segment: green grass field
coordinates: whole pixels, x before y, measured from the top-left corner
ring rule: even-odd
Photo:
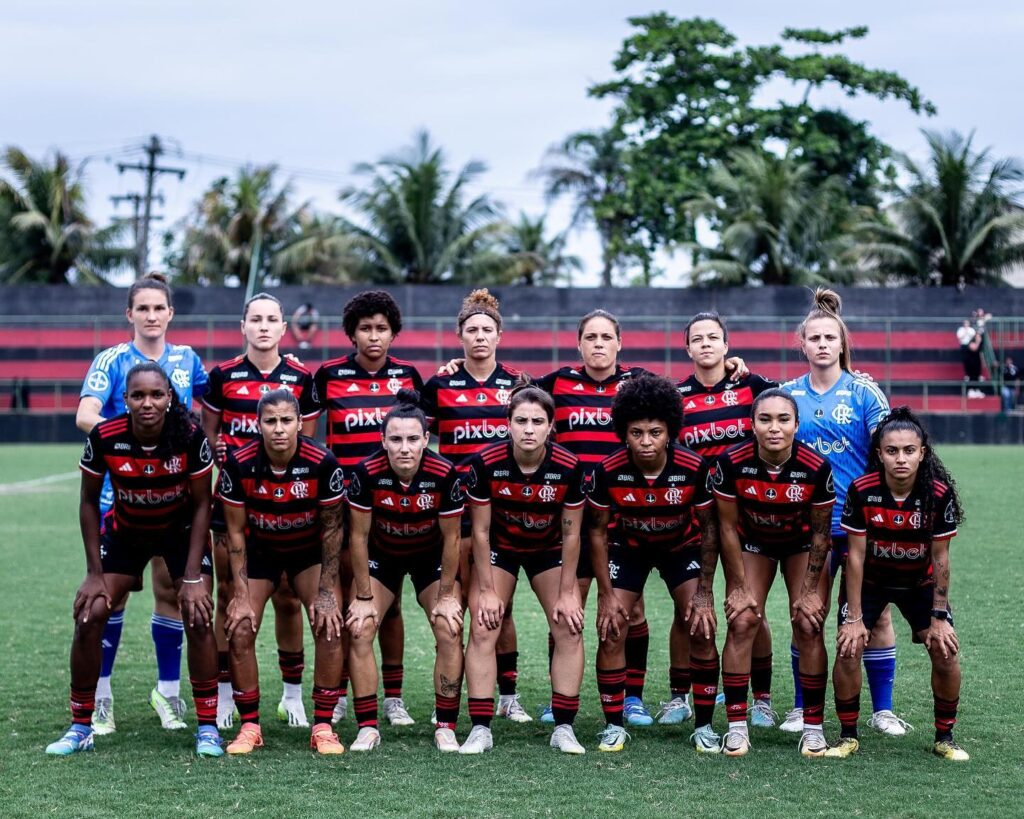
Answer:
[[[431,644],[425,620],[406,589],[407,637],[405,699],[418,723],[410,729],[383,728],[384,744],[375,754],[318,759],[307,749],[308,733],[265,718],[266,748],[248,758],[197,759],[186,732],[164,732],[146,702],[156,674],[149,631],[150,592],[134,596],[130,605],[114,681],[118,732],[96,741],[96,753],[49,759],[42,749],[66,729],[71,599],[85,569],[77,521],[77,478],[15,489],[10,483],[71,472],[79,453],[76,446],[0,446],[0,514],[4,523],[0,706],[6,716],[0,767],[0,816],[67,816],[712,816],[1021,816],[1020,697],[1012,682],[1024,667],[1024,622],[1019,603],[1024,574],[1019,556],[1024,454],[1020,448],[946,447],[941,452],[959,481],[969,520],[953,543],[952,600],[956,608],[965,680],[957,737],[973,758],[961,766],[931,756],[932,718],[927,656],[900,621],[896,710],[918,729],[897,741],[863,729],[861,753],[849,761],[804,760],[797,755],[795,736],[752,728],[753,753],[741,760],[697,756],[686,742],[692,727],[637,729],[623,754],[598,754],[594,737],[602,725],[593,674],[594,633],[587,632],[588,658],[577,734],[588,748],[586,757],[564,757],[548,749],[546,727],[495,721],[495,752],[480,757],[441,756],[431,747]],[[539,608],[524,583],[517,604],[521,695],[531,712],[547,698],[546,631]],[[659,578],[652,577],[647,596],[652,638],[646,700],[653,706],[666,697],[669,602]],[[769,602],[769,618],[776,627],[774,703],[783,711],[791,701],[784,591],[777,589]],[[260,638],[265,713],[271,715],[280,691],[271,628]],[[826,713],[828,736],[838,735],[830,688]],[[339,726],[342,741],[350,742],[356,730],[350,718]],[[307,639],[307,686],[313,652]],[[459,735],[469,730],[464,706]]]

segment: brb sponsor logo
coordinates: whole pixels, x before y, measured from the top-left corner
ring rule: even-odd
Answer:
[[[612,418],[610,412],[603,408],[599,408],[594,410],[580,409],[572,412],[569,417],[569,426],[570,430],[583,426],[589,427],[598,426],[606,426],[612,423]]]
[[[496,423],[485,419],[477,423],[467,421],[456,427],[453,432],[453,443],[458,444],[464,442],[488,440],[498,438],[505,438],[509,435],[507,423]]]
[[[694,428],[684,433],[684,444],[688,447],[692,448],[697,445],[729,440],[738,440],[745,435],[746,426],[742,420],[724,425],[719,425],[713,422],[705,426]]]
[[[378,428],[382,425],[384,417],[384,413],[382,408],[379,407],[369,411],[362,409],[357,409],[351,410],[345,413],[343,421],[345,431],[349,432],[354,428],[369,427]]]

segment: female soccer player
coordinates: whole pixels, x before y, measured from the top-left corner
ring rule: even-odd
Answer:
[[[300,435],[301,411],[299,401],[290,390],[282,388],[266,392],[258,403],[256,416],[262,436],[240,447],[228,456],[219,479],[218,493],[224,504],[233,589],[225,623],[230,647],[234,700],[242,723],[238,735],[227,747],[228,754],[247,754],[264,744],[259,719],[260,691],[255,642],[266,604],[284,575],[309,614],[315,645],[313,702],[315,707],[310,746],[321,754],[340,754],[345,750],[331,728],[331,718],[338,699],[342,657],[338,564],[341,547],[344,474],[332,453],[311,439]]]
[[[378,290],[359,293],[344,306],[342,319],[343,327],[354,348],[351,354],[323,363],[314,378],[318,402],[327,415],[327,444],[345,470],[349,471],[362,460],[379,450],[381,425],[385,414],[395,404],[397,392],[402,389],[422,390],[422,381],[414,365],[390,356],[390,347],[402,328],[401,311],[388,292]],[[414,724],[402,698],[404,671],[404,624],[401,612],[401,594],[399,590],[391,607],[383,617],[378,635],[382,654],[382,673],[384,689],[383,712],[390,725],[401,726]],[[342,589],[346,609],[352,580],[347,541],[342,552]],[[335,716],[337,722],[347,713],[347,666],[343,671],[341,687],[343,692]],[[342,634],[347,646],[348,630]]]
[[[624,446],[604,460],[594,470],[590,495],[592,560],[598,591],[597,629],[600,641],[597,656],[598,688],[607,726],[600,736],[599,751],[620,752],[629,736],[622,725],[626,678],[625,625],[652,569],[657,568],[674,600],[676,615],[694,628],[691,639],[692,660],[699,694],[696,703],[694,744],[698,751],[717,752],[719,739],[711,729],[719,665],[714,639],[715,625],[712,590],[718,547],[712,499],[708,493],[708,464],[699,455],[676,444],[683,416],[675,386],[667,379],[645,374],[619,386],[612,408],[613,425]]]
[[[555,644],[550,674],[556,725],[549,744],[563,753],[580,754],[585,752],[575,737],[572,726],[579,708],[579,692],[583,671],[583,611],[576,573],[584,502],[582,465],[576,455],[549,440],[556,408],[550,396],[532,385],[514,389],[507,412],[511,442],[493,444],[473,457],[466,477],[473,527],[473,563],[469,597],[472,620],[465,661],[472,731],[459,749],[462,754],[479,754],[494,747],[490,726],[494,711],[493,692],[497,675],[495,652],[502,619],[515,587],[521,566],[544,609]]]
[[[920,420],[906,406],[894,409],[873,433],[867,473],[853,482],[847,494],[841,523],[849,535],[849,550],[841,584],[837,656],[833,672],[836,709],[842,726],[840,742],[825,754],[845,759],[859,748],[857,728],[861,682],[860,655],[882,610],[894,603],[911,626],[915,642],[924,643],[930,657],[935,726],[934,754],[952,761],[967,761],[969,756],[953,739],[960,690],[959,641],[954,629],[949,596],[950,575],[949,544],[964,516],[953,479],[930,446],[928,435]]]
[[[501,338],[502,322],[498,301],[485,288],[471,292],[465,299],[457,318],[457,331],[465,356],[428,380],[421,395],[422,406],[438,436],[438,452],[457,465],[461,476],[465,476],[470,458],[489,444],[508,438],[507,406],[512,388],[518,380],[519,372],[503,365],[497,359],[497,349]],[[516,693],[518,650],[511,604],[505,612],[497,649],[499,699],[498,714],[515,722],[528,722],[532,719],[522,706]],[[471,550],[471,523],[467,514],[462,521],[460,562],[461,576],[468,579]]]
[[[221,462],[241,446],[260,437],[257,407],[262,396],[269,391],[284,388],[298,397],[302,418],[302,435],[313,436],[319,412],[314,397],[312,375],[303,365],[280,354],[279,346],[287,328],[281,304],[277,298],[267,293],[257,293],[245,303],[240,324],[247,352],[215,366],[209,373],[209,389],[202,399],[203,426]],[[309,727],[302,697],[301,681],[304,668],[302,606],[286,580],[273,594],[279,665],[283,681],[283,693],[277,715],[291,726]],[[228,540],[222,500],[215,500],[211,520],[217,581],[217,608],[220,681],[219,685],[218,726],[222,729],[231,728],[234,712],[228,643],[224,627],[232,589],[228,552]]]
[[[837,500],[831,523],[833,554],[828,569],[822,576],[820,593],[828,608],[831,601],[831,584],[845,554],[847,537],[839,524],[847,487],[864,472],[869,456],[871,434],[890,409],[884,394],[874,382],[853,372],[849,332],[841,316],[841,299],[833,291],[820,288],[815,292],[813,307],[797,330],[801,348],[810,365],[808,374],[781,386],[797,401],[802,421],[797,436],[799,440],[829,460],[834,472]],[[906,733],[907,724],[892,712],[892,697],[895,669],[895,638],[890,613],[886,609],[875,626],[870,646],[863,654],[873,705],[873,713],[869,725],[888,735],[900,736]],[[802,702],[798,668],[798,647],[791,648],[796,698],[795,706],[780,727],[784,731],[798,732],[802,730]]]
[[[383,450],[358,464],[351,473],[348,489],[351,522],[350,549],[354,582],[346,623],[351,634],[350,667],[355,713],[359,730],[351,751],[371,751],[381,743],[377,722],[377,666],[372,644],[382,613],[389,609],[406,574],[410,576],[419,603],[431,624],[436,647],[434,670],[436,720],[435,745],[442,753],[460,750],[454,733],[458,717],[463,666],[461,586],[458,578],[460,527],[464,497],[458,474],[450,461],[428,450],[428,424],[414,391],[401,390],[384,421],[382,431]]]
[[[798,747],[803,757],[821,757],[827,748],[822,729],[827,659],[821,631],[826,611],[818,583],[830,548],[829,525],[835,498],[832,474],[828,461],[795,439],[800,413],[792,396],[779,388],[762,391],[751,406],[755,440],[736,444],[720,456],[712,478],[719,516],[722,560],[725,567],[727,595],[725,604],[728,632],[722,659],[728,728],[721,751],[728,756],[744,756],[750,749],[746,719],[752,648],[777,567],[781,564],[791,606],[794,636],[800,651],[800,675],[804,693],[804,730]]]
[[[198,723],[196,751],[201,756],[222,756],[221,740],[216,727],[217,691],[210,555],[207,546],[213,456],[207,438],[173,390],[170,379],[159,364],[149,361],[133,366],[124,378],[127,413],[99,422],[90,432],[80,464],[82,474],[80,521],[88,571],[76,595],[72,611],[76,623],[71,652],[71,706],[73,722],[66,735],[46,748],[47,754],[64,755],[93,749],[92,720],[101,661],[102,632],[111,612],[136,585],[149,561],[158,554],[165,561],[177,595],[189,644],[188,662]],[[110,476],[114,499],[101,524],[101,493],[105,474]]]
[[[134,282],[129,289],[126,317],[133,330],[133,339],[102,351],[93,361],[84,381],[75,423],[87,435],[101,421],[125,412],[124,396],[128,371],[140,362],[155,361],[166,372],[181,404],[190,410],[194,398],[200,398],[207,388],[207,377],[198,355],[188,346],[167,343],[166,332],[174,314],[172,293],[162,274],[150,273]],[[150,695],[150,702],[165,729],[184,729],[185,701],[179,696],[181,658],[184,633],[176,594],[163,559],[157,554],[151,562],[154,603],[151,627],[157,662],[157,683]],[[125,597],[108,619],[103,635],[103,655],[93,717],[93,728],[96,734],[105,735],[115,731],[111,677],[123,626]],[[101,497],[101,520],[114,502],[109,476],[105,481]]]

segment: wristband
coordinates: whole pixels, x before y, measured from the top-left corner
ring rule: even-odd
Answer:
[[[374,598],[372,594],[370,596],[364,596],[356,595],[356,600],[361,601],[372,601]]]
[[[202,577],[196,579],[192,579],[182,578],[182,583],[187,584],[199,584],[203,582]]]
[[[852,624],[863,621],[863,614],[855,618],[844,618],[843,625]]]
[[[950,613],[947,609],[931,609],[931,618],[944,621],[948,621]]]

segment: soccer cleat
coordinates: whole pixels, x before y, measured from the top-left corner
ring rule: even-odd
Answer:
[[[381,743],[381,736],[377,728],[368,726],[360,728],[356,738],[349,747],[349,750],[353,752],[368,752],[378,747]]]
[[[779,730],[789,733],[802,733],[804,728],[803,719],[803,708],[795,708],[787,712],[784,720],[779,726]]]
[[[332,724],[336,724],[341,721],[344,720],[347,714],[347,696],[340,696],[336,705],[332,717]]]
[[[286,697],[282,697],[277,710],[278,719],[286,723],[291,727],[309,727],[303,703],[301,699],[291,699]]]
[[[578,755],[585,754],[585,748],[580,744],[575,736],[572,726],[567,724],[563,724],[556,727],[551,736],[549,745],[563,753]]]
[[[437,713],[435,708],[432,712],[430,718],[430,723],[436,727],[437,723]]]
[[[805,730],[802,734],[798,745],[798,749],[801,755],[806,758],[814,758],[823,757],[828,749],[828,745],[826,740],[822,731],[810,730]]]
[[[605,729],[598,734],[599,741],[598,750],[602,752],[619,752],[623,750],[626,742],[631,736],[625,731],[623,726],[608,724]]]
[[[46,747],[45,752],[50,755],[68,756],[81,751],[90,751],[94,749],[93,737],[94,733],[89,727],[74,725],[59,739]]]
[[[724,691],[720,691],[716,696],[715,705],[725,705],[725,696]]]
[[[951,738],[949,739],[934,742],[933,753],[941,758],[952,761],[969,761],[970,758],[967,752],[961,747]]]
[[[551,724],[555,722],[552,708],[549,702],[541,708],[538,719],[540,723]]]
[[[461,751],[454,730],[447,728],[437,728],[434,734],[434,742],[437,749],[443,753],[452,753]]]
[[[774,727],[778,716],[771,707],[770,701],[760,699],[756,699],[753,703],[750,715],[750,722],[753,727],[766,728],[770,728]]]
[[[92,719],[92,727],[94,734],[103,736],[114,733],[116,729],[113,710],[113,702],[111,698],[95,699],[95,708]]]
[[[841,737],[837,745],[828,748],[823,755],[827,758],[834,758],[843,759],[847,758],[859,750],[859,739],[852,737]]]
[[[722,752],[722,746],[721,737],[715,733],[711,725],[709,724],[698,727],[691,735],[690,740],[692,745],[697,753],[718,754]]]
[[[669,725],[680,724],[690,719],[693,714],[692,709],[689,703],[689,694],[682,697],[673,697],[670,701],[661,703],[660,711],[658,713],[657,720],[660,725]]]
[[[167,730],[178,730],[188,728],[182,718],[186,712],[185,702],[179,697],[166,697],[159,693],[158,689],[154,688],[151,692],[150,699],[150,704],[159,716],[163,728]]]
[[[626,724],[635,727],[641,727],[653,725],[654,720],[645,707],[641,699],[636,697],[626,697],[623,706],[623,713]]]
[[[409,726],[415,724],[415,722],[408,712],[401,698],[391,697],[386,697],[383,701],[383,714],[391,726]]]
[[[255,749],[263,746],[263,741],[261,727],[258,723],[243,723],[236,738],[226,747],[227,754],[236,755],[249,754]]]
[[[474,725],[465,741],[459,748],[458,753],[465,755],[477,755],[493,749],[493,737],[490,728],[482,725]]]
[[[869,726],[888,736],[896,737],[903,736],[910,730],[913,730],[912,726],[908,723],[895,715],[891,710],[881,710],[873,713],[868,723]]]
[[[722,740],[721,753],[726,756],[735,757],[741,757],[746,755],[752,748],[748,735],[746,731],[734,729],[730,728]]]
[[[330,725],[326,723],[319,723],[313,726],[310,738],[310,748],[316,750],[317,753],[323,755],[339,755],[344,753],[345,749],[343,745],[339,740],[337,734],[332,731]]]
[[[233,727],[234,718],[238,713],[237,709],[234,703],[233,697],[224,698],[219,696],[216,723],[218,730],[226,730]]]
[[[199,727],[197,734],[195,735],[196,741],[195,751],[198,756],[214,758],[224,756],[223,741],[217,729],[212,726],[204,725]]]
[[[524,723],[533,721],[533,718],[528,714],[519,701],[519,694],[513,695],[500,695],[498,704],[497,715],[518,723]]]

